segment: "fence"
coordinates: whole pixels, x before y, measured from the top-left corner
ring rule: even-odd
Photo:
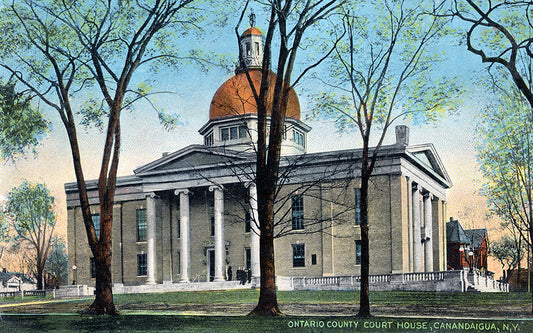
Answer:
[[[462,270],[456,270],[454,271],[422,272],[418,273],[386,274],[369,276],[369,286],[371,290],[380,291],[437,291],[462,292],[471,291],[494,292],[509,292],[508,284],[498,281],[494,281],[492,277],[479,274],[479,272],[469,272]],[[350,276],[314,277],[284,277],[278,276],[277,281],[278,289],[283,290],[359,290],[360,284],[361,276]]]
[[[0,297],[12,297],[23,296],[21,297],[28,296],[46,296],[47,292],[47,290],[23,290],[21,291],[10,291],[0,292]]]

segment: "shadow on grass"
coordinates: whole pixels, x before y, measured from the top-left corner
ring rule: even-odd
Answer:
[[[487,320],[408,318],[398,318],[376,317],[365,319],[350,317],[287,316],[272,318],[233,316],[219,317],[213,316],[159,315],[129,314],[116,317],[108,316],[54,315],[2,315],[0,322],[0,332],[20,332],[132,332],[262,332],[321,332],[325,331],[338,332],[351,332],[355,331],[368,332],[425,332],[429,331],[450,332],[478,331],[489,332],[533,332],[533,321],[519,320]]]

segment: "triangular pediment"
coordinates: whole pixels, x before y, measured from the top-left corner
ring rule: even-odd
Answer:
[[[232,164],[241,161],[247,161],[247,154],[230,150],[207,147],[202,145],[192,145],[180,150],[166,155],[161,158],[147,164],[134,170],[134,173],[139,176],[145,174],[162,172],[177,171],[186,169],[197,168],[208,166],[224,164]]]
[[[409,146],[407,149],[411,156],[423,167],[440,177],[451,185],[451,180],[448,175],[441,160],[432,144],[423,144],[425,145]]]

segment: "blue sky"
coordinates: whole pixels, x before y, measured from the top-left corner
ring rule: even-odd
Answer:
[[[122,123],[123,139],[119,175],[131,175],[134,169],[159,157],[164,152],[171,152],[195,143],[203,143],[197,131],[207,120],[210,102],[217,88],[232,75],[228,70],[216,68],[207,73],[202,73],[191,65],[178,74],[160,78],[156,88],[163,91],[174,90],[176,94],[158,95],[155,101],[168,112],[178,112],[183,125],[168,133],[159,125],[155,111],[146,110],[136,113],[124,113]],[[434,125],[415,126],[410,123],[410,144],[429,143],[434,144],[455,186],[448,193],[448,215],[457,217],[465,205],[484,210],[484,200],[476,194],[481,181],[476,165],[475,152],[476,141],[474,137],[475,116],[486,97],[482,94],[473,94],[455,116],[449,117]],[[60,233],[66,232],[66,206],[63,184],[75,180],[66,133],[54,111],[43,109],[53,124],[52,130],[38,149],[39,153],[36,158],[29,156],[14,163],[5,162],[0,165],[0,198],[4,198],[13,187],[19,185],[23,179],[46,183],[56,198]],[[337,134],[332,123],[325,121],[307,122],[313,128],[308,137],[308,152],[314,152],[359,147],[357,133]],[[97,129],[91,129],[85,133],[80,129],[83,152],[84,169],[87,180],[97,178],[103,140]],[[482,69],[481,62],[462,48],[450,48],[450,59],[446,62],[445,71],[463,73],[465,81],[469,81],[469,71]],[[220,34],[216,43],[206,39],[199,44],[214,51],[229,54],[235,61],[237,56],[237,44],[232,25],[228,25]],[[304,94],[299,94],[303,114],[307,111],[309,103]],[[388,134],[386,144],[394,142],[394,130]],[[142,80],[148,73],[138,72],[136,80]],[[309,80],[304,83],[313,86],[314,82]],[[142,111],[142,104],[136,107]],[[259,18],[257,25],[262,26]]]

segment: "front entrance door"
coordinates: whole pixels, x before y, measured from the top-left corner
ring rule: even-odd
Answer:
[[[207,280],[210,282],[214,280],[215,272],[215,253],[214,249],[208,249],[207,252],[208,261],[208,265]]]

